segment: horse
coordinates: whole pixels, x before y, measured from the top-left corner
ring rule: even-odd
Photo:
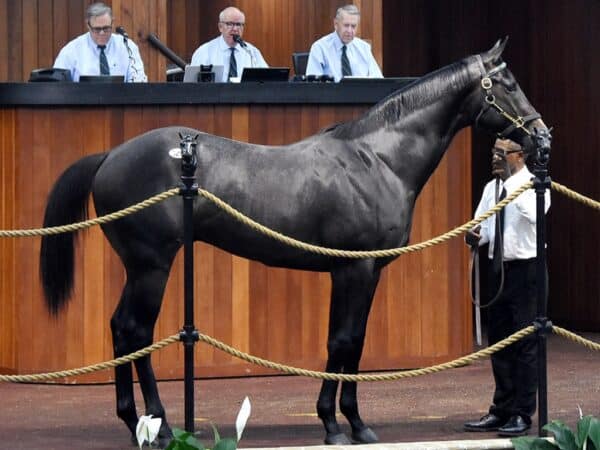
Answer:
[[[257,145],[235,141],[183,127],[158,128],[136,137],[107,152],[86,156],[68,167],[55,183],[49,195],[44,220],[45,228],[75,222],[87,217],[87,198],[92,195],[97,215],[110,213],[179,185],[181,163],[168,152],[181,144],[180,135],[195,136],[198,165],[195,174],[199,185],[263,225],[300,240],[325,247],[364,250],[402,247],[408,243],[415,200],[439,163],[456,132],[472,124],[532,148],[531,129],[547,129],[501,58],[507,39],[500,40],[489,50],[466,58],[426,75],[385,98],[357,119],[331,127],[298,142],[280,146]],[[359,367],[369,313],[382,268],[395,258],[346,259],[310,253],[288,246],[247,228],[206,199],[196,198],[193,208],[193,237],[242,257],[283,268],[330,272],[332,285],[325,371],[333,373],[357,374]],[[126,268],[126,283],[111,321],[114,356],[119,357],[151,344],[155,325],[172,262],[183,241],[182,201],[172,198],[133,215],[102,225],[102,230]],[[359,413],[356,382],[342,382],[338,408],[351,425],[351,438],[342,432],[336,418],[337,381],[323,381],[316,408],[325,429],[325,444],[372,443],[379,439],[373,430],[363,422]],[[43,237],[40,255],[40,269],[46,304],[51,312],[58,315],[72,294],[74,263],[74,235],[69,233]],[[158,445],[165,446],[173,436],[159,394],[149,355],[134,361],[147,412],[162,419]],[[130,362],[115,368],[117,414],[134,436],[138,418],[134,400],[132,367]],[[144,182],[131,182],[142,167],[145,172]]]

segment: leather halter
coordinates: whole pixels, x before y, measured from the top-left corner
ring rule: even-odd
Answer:
[[[501,106],[496,103],[495,97],[492,91],[493,81],[491,77],[507,68],[505,61],[486,72],[481,55],[476,55],[476,59],[480,68],[482,77],[480,83],[482,88],[485,92],[485,103],[482,107],[475,121],[475,125],[478,126],[480,120],[491,108],[511,123],[502,132],[498,133],[498,137],[505,139],[517,128],[522,129],[528,135],[532,134],[524,125],[542,117],[539,113],[535,112],[524,117],[518,115],[514,116],[505,111]]]

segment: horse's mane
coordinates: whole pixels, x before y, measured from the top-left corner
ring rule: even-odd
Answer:
[[[379,102],[362,116],[352,121],[336,124],[326,128],[321,133],[331,132],[333,137],[343,139],[351,139],[366,134],[371,131],[385,126],[389,123],[396,123],[400,117],[413,111],[424,107],[438,100],[443,96],[460,91],[472,81],[468,68],[468,60],[465,59],[439,69],[422,77],[405,87],[391,94]]]

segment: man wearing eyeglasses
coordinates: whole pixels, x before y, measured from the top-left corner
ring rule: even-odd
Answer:
[[[382,73],[372,53],[370,44],[356,36],[358,26],[360,19],[360,11],[354,4],[338,7],[334,20],[334,31],[314,42],[311,47],[306,69],[306,75],[327,75],[333,77],[334,81],[338,82],[344,77],[352,76],[356,77],[383,78]]]
[[[86,11],[86,19],[88,32],[79,36],[68,43],[59,53],[53,67],[70,70],[73,81],[79,81],[81,75],[97,76],[102,75],[123,75],[126,82],[144,82],[148,80],[144,70],[144,65],[141,58],[138,47],[134,42],[122,36],[113,36],[113,20],[112,9],[103,3],[99,2],[90,5]]]
[[[200,46],[192,55],[191,66],[207,65],[220,66],[224,67],[222,78],[216,82],[238,81],[245,67],[268,67],[259,49],[241,39],[245,28],[245,16],[242,11],[234,7],[227,7],[219,15],[218,28],[221,34],[214,39]]]
[[[498,224],[494,215],[466,234],[466,243],[473,247],[489,243],[488,256],[490,260],[488,279],[489,298],[497,298],[490,303],[488,314],[488,340],[491,345],[532,324],[537,314],[536,257],[537,253],[536,238],[536,196],[534,190],[529,189],[508,204],[498,216]],[[531,425],[531,418],[536,409],[537,371],[537,341],[533,334],[491,355],[495,387],[493,402],[488,413],[478,420],[463,424],[466,431],[484,432],[495,431],[501,436],[517,436],[526,434]],[[497,139],[492,150],[492,173],[497,180],[492,180],[485,186],[482,197],[475,213],[475,218],[490,209],[500,200],[509,195],[534,177],[525,164],[526,157],[521,145],[509,140]],[[550,205],[550,192],[545,190],[545,207],[547,212]]]

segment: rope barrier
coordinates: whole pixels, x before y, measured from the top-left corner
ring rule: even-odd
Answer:
[[[489,347],[448,362],[419,369],[383,373],[354,375],[322,372],[293,367],[271,361],[245,353],[205,334],[199,333],[199,340],[205,343],[246,362],[285,373],[319,379],[337,381],[371,382],[382,381],[391,381],[435,373],[469,364],[480,358],[488,356],[535,332],[535,328],[533,325],[522,329],[508,337]],[[180,340],[180,334],[175,334],[156,343],[125,356],[106,362],[75,369],[49,373],[26,375],[0,375],[0,382],[34,382],[47,381],[59,378],[86,374],[115,367],[135,360],[167,346]],[[553,326],[552,330],[556,334],[595,351],[600,351],[600,344],[584,338],[561,327]]]
[[[76,223],[60,226],[44,228],[17,230],[0,230],[0,237],[25,237],[53,235],[68,232],[72,232],[98,225],[107,223],[127,216],[174,196],[179,194],[180,188],[173,188],[158,195],[156,195],[136,204],[110,214],[92,219]]]
[[[361,251],[353,251],[328,248],[306,243],[284,235],[276,231],[272,230],[248,217],[209,192],[202,189],[197,190],[199,194],[207,199],[242,223],[259,232],[288,245],[297,248],[313,253],[336,257],[361,259],[366,258],[378,258],[393,257],[427,248],[448,240],[469,230],[493,215],[525,191],[534,185],[530,180],[482,215],[464,224],[437,237],[432,238],[426,241],[408,246],[383,250]]]
[[[0,382],[33,382],[46,381],[66,377],[86,374],[118,366],[135,360],[180,340],[178,333],[162,340],[158,342],[127,355],[109,361],[80,368],[55,372],[27,375],[0,375]]]
[[[600,202],[594,200],[590,198],[576,192],[570,189],[565,186],[553,181],[551,184],[552,188],[557,191],[570,198],[596,210],[600,210]]]

